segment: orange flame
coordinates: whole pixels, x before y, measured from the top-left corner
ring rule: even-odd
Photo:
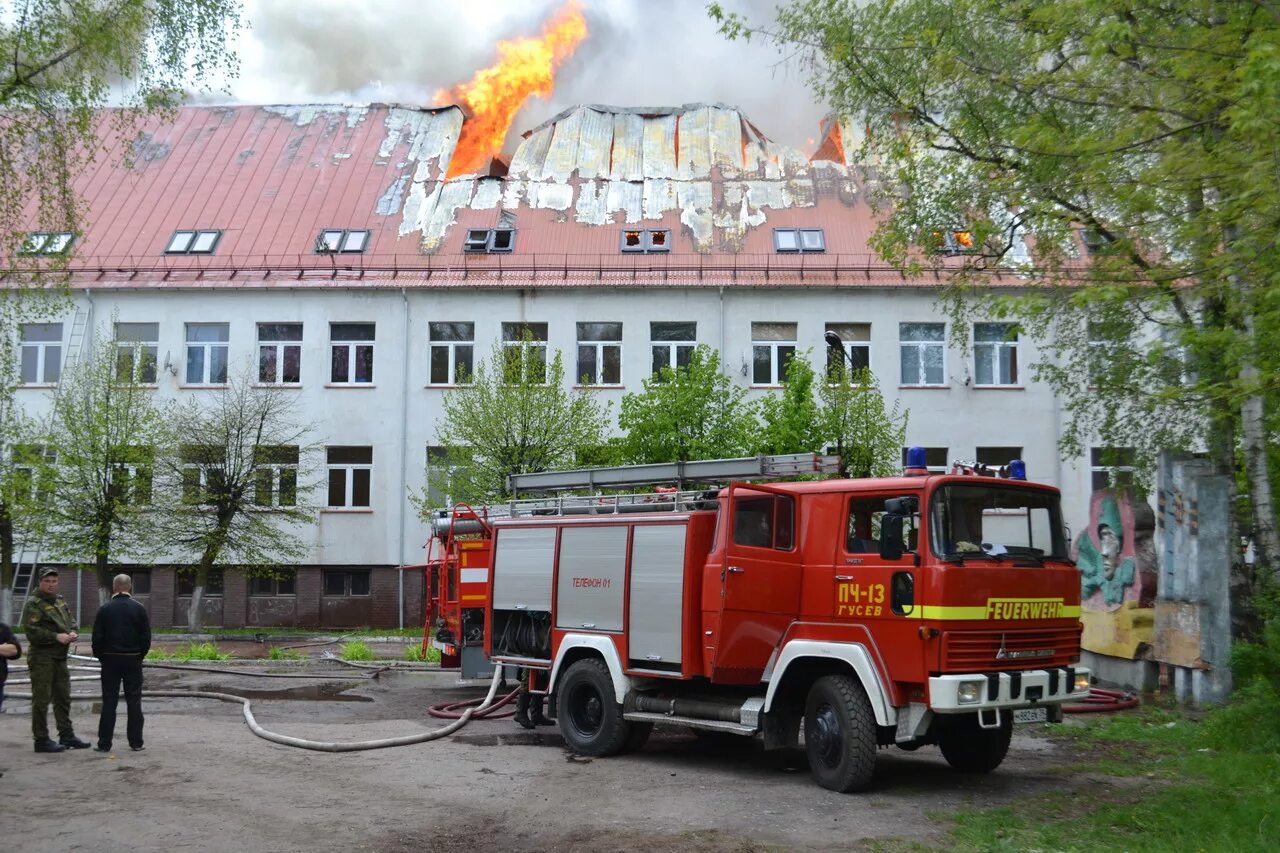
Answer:
[[[500,41],[497,46],[498,62],[476,73],[470,81],[435,94],[435,105],[459,104],[469,113],[448,168],[447,177],[481,171],[492,157],[500,152],[515,114],[532,94],[547,98],[553,91],[555,70],[568,58],[587,35],[587,26],[576,0],[571,0],[544,26],[540,38],[524,37]]]

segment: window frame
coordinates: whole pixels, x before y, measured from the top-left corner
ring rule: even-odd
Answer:
[[[620,240],[619,247],[621,252],[627,254],[670,254],[671,229],[624,228],[620,233]],[[635,234],[639,236],[639,244],[634,246],[629,246],[627,240],[629,234]],[[656,234],[663,234],[661,245],[655,244],[653,237]]]
[[[127,486],[122,487],[118,500],[129,506],[144,508],[153,506],[155,494],[155,451],[152,446],[131,445],[121,449],[121,453],[113,454],[113,459],[108,463],[110,471],[109,489],[117,489],[116,478],[123,474],[127,476]],[[141,502],[134,502],[135,484],[140,482],[145,483],[145,495]],[[142,457],[128,460],[128,456]]]
[[[948,387],[946,324],[930,321],[915,322],[902,320],[899,324],[899,381],[901,387],[914,388],[943,388]],[[941,337],[935,340],[908,340],[903,337],[906,326],[926,326],[941,327],[942,331]],[[928,368],[924,350],[931,347],[938,347],[941,353],[940,380],[936,382],[928,382]],[[902,359],[903,353],[909,348],[916,352],[916,363],[920,374],[918,382],[911,382],[907,380]]]
[[[116,347],[115,379],[116,383],[144,386],[155,386],[158,382],[158,367],[159,322],[135,322],[117,321],[113,327],[113,337]],[[122,340],[120,334],[120,326],[128,326],[132,327],[149,326],[155,327],[154,338],[146,340]],[[121,377],[120,372],[122,350],[129,350],[130,377]],[[144,373],[140,378],[139,369]]]
[[[314,253],[322,255],[357,254],[364,254],[369,246],[372,230],[365,229],[323,228],[318,235],[314,244]],[[357,235],[361,235],[362,239],[359,248],[349,248],[349,242]],[[335,248],[331,248],[327,236],[336,233],[337,239],[334,244]]]
[[[59,257],[68,254],[77,237],[76,231],[36,231],[27,233],[22,245],[18,250],[17,254],[21,256],[34,257]],[[55,240],[64,240],[58,249],[52,248]]]
[[[328,445],[326,449],[326,509],[332,511],[372,511],[373,488],[372,478],[373,468],[373,447],[368,445]],[[368,450],[369,462],[333,462],[332,457],[334,450]],[[367,472],[365,487],[367,492],[368,504],[355,504],[357,472]],[[334,475],[340,471],[343,475],[343,503],[335,504],[331,501],[334,488]]]
[[[526,344],[530,353],[537,353],[540,357],[542,372],[541,380],[532,384],[547,385],[548,366],[549,322],[505,321],[500,324],[501,343],[504,350],[504,370],[509,369],[511,356],[510,351],[515,350],[522,356]],[[522,381],[528,381],[529,367],[521,361],[520,369]],[[542,333],[542,338],[534,336],[526,341],[524,332],[535,333],[540,328]]]
[[[949,456],[950,447],[924,447],[926,458],[926,470],[931,474],[945,474],[950,471],[951,463]],[[907,453],[910,448],[905,445],[901,450],[902,465],[905,470],[907,466]]]
[[[793,228],[773,228],[773,241],[775,253],[782,254],[813,254],[826,253],[825,232],[823,228],[812,228],[797,227]],[[794,247],[788,247],[782,246],[781,234],[791,234],[794,238]],[[805,242],[805,235],[816,235],[818,245],[814,247],[806,247]]]
[[[428,321],[428,385],[434,387],[470,386],[474,370],[475,348],[475,321]],[[469,327],[470,339],[435,338],[434,334],[438,327],[463,327]],[[446,375],[446,381],[437,381],[435,375],[437,351],[444,353]],[[467,373],[466,377],[460,377],[458,370],[459,360],[459,347],[469,350]]]
[[[296,387],[301,385],[301,353],[305,331],[303,322],[256,322],[255,327],[257,354],[257,366],[258,384],[283,387]],[[262,333],[264,327],[296,327],[298,331],[298,339],[263,340]],[[298,379],[294,381],[285,380],[285,373],[288,350],[295,350]],[[263,355],[268,350],[273,351],[274,367],[273,374],[275,378],[271,381],[263,380]]]
[[[330,322],[329,341],[329,385],[340,387],[373,387],[375,379],[376,335],[376,321],[352,321],[350,322]],[[373,331],[372,336],[366,340],[334,338],[334,330],[337,325],[348,326],[369,326]],[[334,356],[340,346],[346,349],[347,380],[339,380],[334,373]],[[368,366],[368,378],[363,381],[358,378],[358,352],[361,347],[367,347],[369,351]]]
[[[575,383],[584,387],[622,387],[622,359],[623,323],[608,321],[594,322],[586,321],[576,323],[578,377],[575,377]],[[584,327],[612,327],[617,326],[617,338],[601,339],[583,338]],[[610,366],[607,361],[608,350],[614,350],[616,355],[615,367],[617,372],[616,381],[609,381],[605,374],[606,368]],[[585,350],[592,350],[592,358],[591,372],[589,376],[582,371]]]
[[[514,252],[517,229],[504,227],[484,229],[478,228],[467,229],[464,235],[463,254],[509,254]],[[498,236],[499,232],[510,234],[505,246],[498,246]],[[485,234],[482,242],[478,235]]]
[[[827,352],[827,377],[835,375],[837,366],[834,362],[833,348],[826,343],[825,333],[835,331],[840,336],[844,353],[844,366],[849,369],[851,375],[860,369],[872,371],[871,360],[871,345],[872,323],[829,322],[824,324],[824,335],[822,346]],[[840,334],[840,330],[850,327],[866,327],[866,340],[855,339],[851,341]],[[860,353],[861,364],[855,364],[854,352]],[[828,379],[828,384],[832,384]]]
[[[973,376],[975,388],[1022,388],[1020,370],[1020,357],[1021,330],[1017,323],[983,321],[973,323]],[[978,340],[978,331],[979,327],[1005,327],[1005,337],[998,340]],[[979,351],[991,349],[991,372],[990,381],[983,381]],[[1009,353],[1009,382],[1000,381],[1003,370],[1003,358],[1005,353]],[[1011,332],[1014,336],[1011,340],[1006,337]]]
[[[662,368],[680,369],[688,365],[697,346],[697,320],[692,321],[650,321],[650,378],[660,379]],[[661,340],[655,337],[656,326],[693,326],[693,338],[677,340]],[[680,364],[681,350],[687,350],[684,364]],[[664,351],[663,364],[658,366],[659,351]]]
[[[751,384],[756,387],[779,387],[785,384],[787,365],[781,350],[790,349],[790,357],[795,358],[798,351],[798,323],[781,321],[753,321],[751,325],[752,341]],[[758,337],[758,328],[766,325],[775,326],[792,326],[790,339],[770,339]],[[769,350],[770,374],[769,381],[760,381],[756,368],[761,350]]]
[[[224,233],[222,229],[178,229],[173,232],[162,254],[167,255],[210,255],[215,254]],[[207,237],[212,234],[212,240],[207,249],[196,249],[195,247],[203,238]],[[181,248],[173,248],[179,236],[183,234],[190,235]]]
[[[296,570],[288,573],[288,577],[276,576],[252,576],[247,579],[247,596],[256,598],[275,597],[297,597],[297,579]],[[289,588],[287,592],[280,591],[281,585],[287,583]],[[269,590],[264,592],[261,588],[262,585],[267,585]]]
[[[18,385],[28,387],[47,387],[57,385],[61,377],[64,342],[63,323],[19,323],[19,334]],[[34,327],[57,328],[57,340],[26,340],[27,330]],[[24,376],[27,351],[33,351],[35,360],[34,369],[36,379],[28,382]],[[56,375],[51,380],[48,376],[50,360],[50,348],[57,351],[53,358],[56,365],[54,371]]]
[[[188,571],[179,570],[174,572],[174,592],[177,597],[192,597],[194,590],[194,583],[197,571],[193,567]],[[219,568],[210,568],[207,578],[203,598],[225,596],[225,572]]]
[[[1089,451],[1091,493],[1106,489],[1122,489],[1129,488],[1133,485],[1138,466],[1135,459],[1137,451],[1135,447],[1090,446]],[[1115,454],[1116,464],[1106,463],[1108,454]]]
[[[328,598],[347,597],[368,597],[372,595],[371,569],[324,569],[322,573],[321,595]],[[343,576],[343,592],[330,592],[330,576]],[[363,578],[364,592],[356,592],[354,580],[357,575]]]
[[[297,445],[261,445],[255,448],[253,493],[252,500],[253,506],[264,511],[296,508],[298,504],[298,473],[300,466],[301,447]],[[283,455],[292,455],[292,460],[284,461],[258,458],[270,454],[275,451],[284,451]],[[292,500],[285,502],[282,498],[285,493],[286,481],[290,481]],[[264,481],[269,491],[267,502],[261,501]]]
[[[228,384],[230,361],[230,322],[198,322],[196,323],[184,323],[184,363],[183,384],[187,386],[210,387],[224,387]],[[191,339],[192,330],[197,327],[206,328],[222,327],[226,340],[202,341]],[[203,350],[201,357],[201,375],[197,381],[192,381],[191,375],[192,365],[192,353],[197,350]],[[213,381],[214,357],[217,348],[223,349],[221,369],[222,377],[220,381]]]

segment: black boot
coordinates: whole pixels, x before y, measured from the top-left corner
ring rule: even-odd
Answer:
[[[553,721],[545,717],[543,713],[543,697],[539,696],[530,696],[531,715],[530,713],[531,726],[548,726],[555,725]]]
[[[60,753],[66,748],[49,738],[46,737],[42,739],[35,740],[34,745],[34,751],[37,753]]]
[[[514,718],[515,722],[523,728],[528,729],[534,728],[535,723],[529,718],[530,696],[527,692],[522,692],[517,696],[516,705],[516,712]]]

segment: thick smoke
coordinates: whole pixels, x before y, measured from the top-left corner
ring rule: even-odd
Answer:
[[[469,79],[476,69],[492,64],[498,39],[537,34],[542,23],[564,0],[431,0],[381,0],[353,3],[348,0],[246,0],[246,16],[252,26],[240,41],[241,77],[230,84],[233,101],[244,103],[375,102],[430,104],[435,91]],[[719,102],[739,107],[767,136],[810,152],[824,108],[815,103],[798,65],[785,62],[775,47],[759,43],[728,42],[717,33],[700,0],[587,0],[581,3],[591,33],[557,76],[556,92],[550,100],[531,99],[516,119],[506,147],[513,150],[520,133],[576,103],[595,103],[622,106],[672,106],[694,102]],[[740,0],[723,4],[762,24],[772,20],[773,0]]]

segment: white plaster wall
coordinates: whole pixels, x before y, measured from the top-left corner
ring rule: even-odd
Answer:
[[[897,398],[910,413],[907,444],[947,447],[950,459],[972,459],[978,446],[1022,446],[1031,478],[1062,487],[1067,523],[1078,533],[1087,518],[1089,475],[1087,460],[1059,461],[1056,447],[1062,415],[1049,388],[1030,381],[1029,365],[1040,356],[1029,341],[1022,341],[1019,356],[1022,389],[981,389],[963,381],[973,374],[972,357],[948,346],[945,389],[899,388],[898,322],[940,322],[933,290],[880,288],[836,291],[829,288],[674,287],[575,289],[428,289],[420,286],[354,289],[94,290],[91,302],[96,334],[109,334],[111,320],[160,323],[159,361],[162,366],[167,355],[179,375],[159,371],[158,399],[220,392],[182,388],[186,322],[229,322],[232,369],[256,365],[256,323],[301,322],[304,326],[301,387],[284,392],[295,396],[301,417],[314,426],[313,440],[321,444],[373,446],[372,506],[368,512],[324,512],[306,538],[313,550],[308,561],[333,565],[414,563],[422,560],[427,531],[405,496],[424,488],[426,447],[435,442],[435,422],[445,390],[428,387],[428,321],[464,321],[476,323],[476,359],[485,358],[505,321],[546,322],[550,348],[561,350],[568,375],[576,370],[576,326],[579,321],[623,322],[623,387],[601,390],[616,416],[623,393],[639,391],[650,367],[649,322],[653,320],[697,320],[699,341],[721,350],[726,373],[746,388],[750,380],[740,370],[750,359],[752,321],[797,322],[800,349],[811,348],[816,368],[825,363],[823,335],[827,321],[871,323],[871,365],[890,404]],[[377,325],[373,387],[328,387],[330,322],[372,322]],[[47,411],[49,390],[23,389],[18,398],[33,416]],[[83,292],[76,298],[79,311],[90,307],[90,299]],[[63,318],[65,340],[70,334],[73,313]],[[751,389],[752,397],[776,392]]]

